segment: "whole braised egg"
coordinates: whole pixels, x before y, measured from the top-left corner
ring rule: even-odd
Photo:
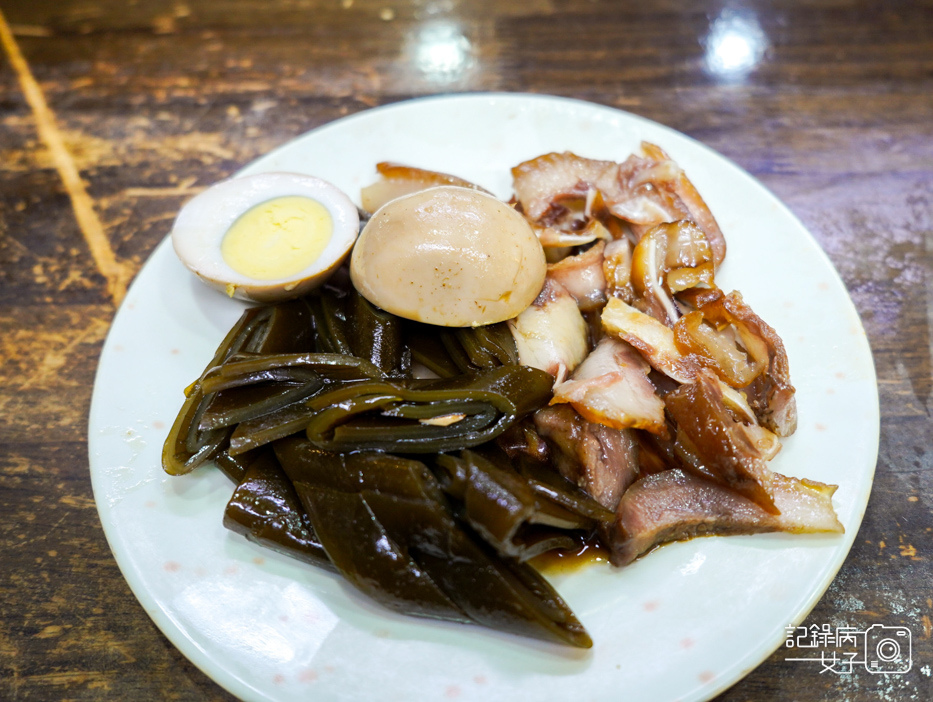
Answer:
[[[364,228],[352,254],[350,269],[351,278],[356,289],[373,304],[398,316],[439,326],[466,327],[486,325],[516,317],[533,302],[543,287],[547,270],[545,255],[537,236],[523,216],[509,205],[486,193],[463,187],[442,185],[402,196],[387,202],[374,213]]]
[[[232,297],[251,301],[270,302],[299,296],[322,284],[347,256],[359,233],[358,209],[343,192],[328,182],[312,176],[294,173],[270,172],[229,179],[213,185],[190,200],[179,212],[171,232],[173,247],[180,260],[204,282]]]

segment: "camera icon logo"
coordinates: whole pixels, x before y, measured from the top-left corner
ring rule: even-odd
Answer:
[[[876,624],[865,630],[864,649],[864,661],[866,670],[870,673],[877,674],[902,674],[908,672],[912,666],[912,635],[908,628],[900,626],[887,626]]]

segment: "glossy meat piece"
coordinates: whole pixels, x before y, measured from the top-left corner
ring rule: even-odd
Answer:
[[[665,325],[670,326],[679,318],[680,314],[666,285],[666,259],[668,244],[663,225],[658,225],[647,231],[640,239],[634,249],[632,256],[631,282],[639,307]]]
[[[561,284],[573,297],[581,311],[589,311],[600,308],[606,301],[607,283],[603,269],[605,242],[599,241],[582,253],[566,257],[557,263],[549,264],[547,276]]]
[[[512,169],[514,193],[526,216],[534,223],[545,226],[555,224],[566,213],[565,202],[585,202],[582,215],[585,221],[592,216],[590,202],[600,200],[601,208],[629,223],[637,238],[651,227],[662,223],[689,220],[695,221],[708,237],[717,267],[725,257],[725,240],[715,218],[683,171],[658,147],[646,142],[642,144],[643,156],[633,155],[621,163],[584,158],[569,152],[546,154],[520,164]],[[572,225],[578,227],[577,218],[573,218]]]
[[[606,332],[628,343],[638,350],[650,364],[656,370],[681,383],[691,382],[696,371],[695,363],[691,357],[683,355],[676,345],[673,330],[653,317],[638,310],[617,298],[610,298],[602,313],[602,324]]]
[[[628,489],[621,499],[612,533],[611,560],[617,566],[627,565],[643,554],[662,544],[703,535],[721,535],[781,531],[797,533],[844,532],[843,527],[834,513],[831,498],[837,487],[811,481],[793,479],[774,473],[774,495],[780,514],[772,514],[728,488],[679,469],[674,469],[644,477]]]
[[[562,382],[567,376],[585,357],[588,349],[586,324],[574,299],[561,284],[548,277],[541,292],[532,304],[514,319],[508,321],[508,325],[514,339],[520,362],[524,365],[542,370],[552,375],[556,382]]]
[[[684,220],[659,224],[649,229],[638,242],[632,253],[631,282],[640,307],[660,321],[670,326],[680,317],[681,311],[674,302],[674,294],[696,287],[707,289],[714,285],[714,267],[712,250],[704,233],[692,222]]]
[[[637,450],[633,431],[628,429],[613,429],[602,424],[586,421],[569,405],[557,405],[539,410],[534,415],[535,426],[542,437],[548,440],[553,449],[554,461],[562,475],[578,485],[604,507],[615,510],[623,493],[635,480],[638,474]]]
[[[787,436],[795,432],[797,421],[795,390],[790,381],[788,358],[782,341],[776,331],[755,314],[737,291],[725,294],[717,290],[707,296],[700,308],[679,319],[674,328],[675,343],[680,352],[694,358],[697,363],[713,370],[725,381],[734,387],[743,390],[760,423],[779,436]]]
[[[396,198],[430,188],[445,185],[451,185],[468,188],[491,194],[486,190],[475,184],[456,176],[391,162],[379,162],[376,167],[380,177],[377,181],[361,189],[361,201],[364,209],[372,214],[384,204]]]
[[[709,370],[703,369],[698,372],[694,384],[686,384],[665,396],[665,404],[678,429],[677,440],[681,455],[694,472],[722,483],[756,503],[767,512],[777,513],[771,482],[772,473],[766,463],[753,435],[748,432],[744,423],[737,421],[727,407],[718,378]]]
[[[716,266],[720,265],[726,256],[726,244],[724,236],[715,218],[695,187],[687,177],[683,170],[677,167],[671,178],[661,181],[655,181],[656,186],[662,184],[674,194],[686,209],[689,214],[686,218],[696,223],[705,234],[712,248]],[[646,157],[659,162],[668,161],[673,164],[668,155],[659,147],[653,144],[642,142],[641,148]]]
[[[512,169],[514,192],[526,216],[534,222],[542,222],[561,200],[572,198],[585,199],[591,189],[596,188],[605,195],[618,191],[617,177],[618,167],[616,163],[579,157],[569,152],[546,154],[520,164]]]
[[[587,420],[618,429],[639,428],[660,433],[665,432],[664,415],[664,403],[657,395],[654,387],[647,377],[649,367],[642,357],[627,343],[608,336],[603,338],[574,372],[569,380],[555,386],[551,404],[568,403]]]
[[[628,303],[632,301],[634,294],[631,282],[632,248],[627,238],[620,238],[607,243],[603,253],[603,272],[607,285],[607,297],[617,297]]]
[[[553,226],[546,226],[531,224],[542,246],[546,249],[556,249],[586,245],[598,240],[613,241],[612,235],[606,227],[598,220],[592,218],[581,230],[573,230],[563,229]]]
[[[721,304],[733,318],[763,341],[767,348],[768,362],[767,369],[746,388],[749,403],[759,418],[759,422],[779,436],[789,436],[795,432],[797,425],[797,412],[794,388],[790,380],[789,362],[783,342],[777,332],[753,312],[749,306],[745,304],[740,294],[734,291],[724,297]]]

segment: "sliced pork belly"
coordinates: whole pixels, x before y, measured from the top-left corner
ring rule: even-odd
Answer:
[[[372,214],[384,204],[398,197],[442,185],[452,185],[476,190],[492,195],[487,190],[475,184],[453,175],[427,170],[390,162],[379,162],[376,167],[380,177],[376,182],[361,189],[361,199],[364,210]]]
[[[567,216],[568,208],[581,211],[570,218],[570,225],[579,227],[579,215],[588,220],[597,209],[592,203],[599,202],[599,208],[628,223],[637,239],[654,225],[681,220],[693,220],[706,234],[713,249],[716,266],[721,263],[725,255],[725,240],[711,212],[679,166],[660,147],[644,142],[642,146],[643,156],[633,155],[621,163],[584,158],[569,152],[546,154],[520,164],[512,169],[514,193],[526,216],[536,224],[544,226],[552,225]]]
[[[598,240],[613,241],[612,236],[608,229],[597,220],[590,220],[582,230],[569,231],[555,227],[532,224],[534,231],[546,253],[550,250],[557,250],[586,245]]]
[[[670,160],[658,161],[633,154],[618,166],[617,179],[619,188],[616,194],[606,198],[608,209],[614,215],[630,223],[632,231],[638,239],[650,228],[658,224],[689,218],[689,211],[669,187],[662,187],[676,177],[681,170]]]
[[[512,169],[514,193],[526,216],[534,222],[547,223],[549,214],[553,216],[562,201],[569,199],[587,199],[593,189],[599,190],[605,199],[621,191],[617,178],[618,165],[611,161],[602,161],[580,157],[568,152],[546,154],[520,164]]]
[[[774,474],[774,497],[781,514],[770,514],[753,502],[725,487],[679,469],[675,469],[644,477],[631,486],[621,498],[612,532],[611,561],[618,566],[629,564],[641,555],[662,544],[703,535],[745,534],[778,531],[801,533],[831,532],[840,533],[844,530],[833,509],[831,499],[836,486]]]
[[[671,171],[671,177],[661,182],[673,193],[686,209],[690,215],[686,218],[696,223],[705,234],[713,250],[714,258],[717,266],[721,264],[725,257],[726,251],[726,244],[724,236],[712,213],[696,189],[687,177],[683,170],[674,164],[677,171]],[[670,158],[659,146],[642,141],[641,148],[646,157],[657,162],[665,162],[674,163]],[[658,180],[654,184],[660,184]]]
[[[654,387],[647,377],[649,366],[631,345],[609,336],[600,340],[596,347],[576,369],[569,380],[555,385],[552,404],[568,403],[587,420],[618,429],[639,428],[658,433],[666,433],[664,403],[657,395]]]
[[[568,375],[586,356],[588,348],[588,328],[575,300],[563,286],[552,278],[548,277],[541,292],[532,304],[515,318],[509,321],[508,325],[516,344],[520,363],[550,373],[558,383],[564,381]]]
[[[561,284],[576,301],[581,311],[589,311],[600,308],[606,301],[607,282],[603,271],[604,253],[606,246],[605,241],[599,241],[582,253],[567,257],[556,263],[548,265],[547,275]]]
[[[693,360],[679,351],[675,344],[674,331],[653,317],[638,310],[617,298],[610,298],[602,313],[602,324],[606,332],[627,342],[637,349],[656,370],[681,383],[691,382],[696,370]]]
[[[540,436],[547,440],[556,464],[562,475],[577,484],[605,508],[615,511],[622,494],[635,480],[638,474],[637,449],[633,431],[628,429],[614,429],[601,424],[587,421],[569,405],[558,405],[538,410],[534,415],[534,424]]]
[[[631,245],[627,239],[621,237],[606,244],[603,254],[603,272],[607,285],[607,297],[617,297],[628,303],[632,301],[634,294],[631,281],[632,253]]]

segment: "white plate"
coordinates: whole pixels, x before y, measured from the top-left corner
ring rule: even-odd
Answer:
[[[323,176],[357,199],[360,187],[373,181],[376,161],[393,160],[461,175],[508,198],[511,166],[544,152],[568,150],[593,158],[623,160],[644,139],[658,144],[683,166],[719,220],[730,249],[717,280],[724,289],[736,289],[784,338],[798,395],[800,425],[772,466],[780,472],[840,485],[833,501],[847,532],[844,536],[764,535],[700,539],[667,546],[621,571],[602,564],[551,578],[596,642],[591,651],[569,651],[479,629],[396,616],[362,600],[335,577],[254,546],[221,527],[222,512],[233,487],[218,471],[205,468],[183,478],[162,473],[159,450],[183,399],[182,389],[199,374],[243,307],[202,285],[177,262],[167,241],[158,247],[135,281],[115,319],[100,359],[89,423],[90,464],[95,497],[108,541],[132,590],[161,630],[189,659],[230,692],[249,700],[360,699],[556,700],[579,699],[686,700],[709,698],[740,679],[782,644],[785,627],[798,624],[823,594],[848,553],[865,509],[876,460],[879,425],[876,383],[870,350],[857,314],[831,264],[799,221],[755,179],[701,144],[658,124],[606,107],[554,97],[495,94],[430,98],[367,111],[322,127],[265,156],[243,171],[288,170]]]

